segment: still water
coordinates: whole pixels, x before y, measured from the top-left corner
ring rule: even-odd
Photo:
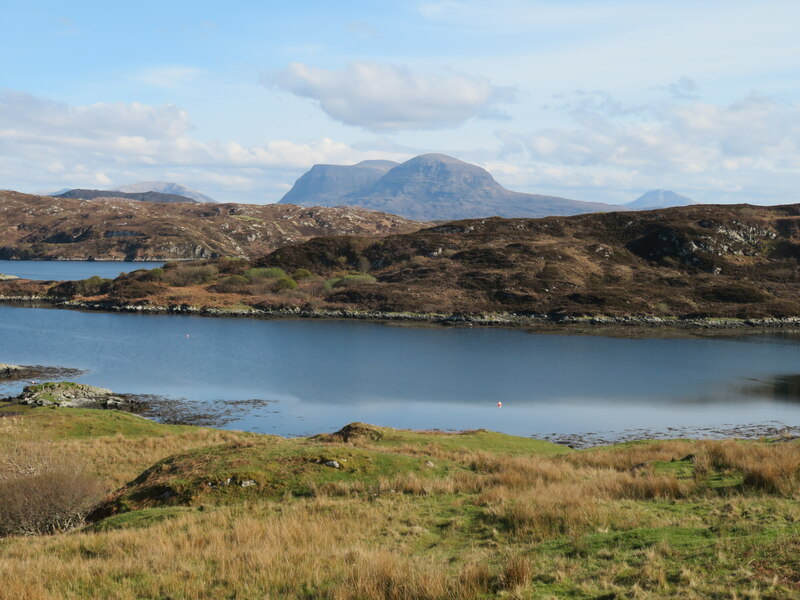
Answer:
[[[78,381],[128,393],[155,394],[217,406],[232,401],[260,400],[265,402],[240,403],[228,428],[292,435],[332,431],[353,420],[401,428],[471,429],[480,427],[521,435],[618,431],[630,428],[654,428],[757,423],[776,420],[792,426],[800,425],[800,338],[791,334],[709,339],[623,339],[592,336],[544,335],[517,330],[400,327],[374,323],[334,321],[281,321],[100,313],[0,305],[0,362],[70,367],[88,370]],[[19,391],[22,383],[0,387],[0,396]]]
[[[105,278],[115,278],[121,273],[125,273],[140,269],[150,269],[164,265],[159,262],[132,262],[110,261],[39,261],[17,260],[0,260],[0,273],[33,280],[82,280],[96,275]]]

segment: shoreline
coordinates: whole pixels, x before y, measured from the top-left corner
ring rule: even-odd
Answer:
[[[731,334],[800,330],[800,317],[784,317],[731,318],[719,317],[689,318],[642,316],[604,316],[582,317],[541,315],[521,315],[513,313],[469,314],[372,311],[340,308],[312,309],[298,307],[250,308],[244,309],[180,304],[170,305],[136,304],[105,301],[96,302],[64,300],[38,295],[24,295],[20,296],[0,295],[0,304],[19,305],[30,305],[37,307],[135,314],[159,314],[214,317],[309,320],[352,320],[418,326],[473,327],[491,327],[528,330],[545,333],[561,332],[566,333],[612,335],[616,333],[640,334],[653,333],[655,337],[672,332],[676,335],[697,334],[701,335],[716,332]]]

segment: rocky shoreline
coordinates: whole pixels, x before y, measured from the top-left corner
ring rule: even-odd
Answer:
[[[17,397],[4,399],[13,404],[46,407],[108,409],[139,413],[144,410],[144,405],[135,396],[115,393],[108,389],[71,382],[46,382],[46,383],[27,385]]]
[[[581,330],[632,329],[700,331],[719,330],[725,331],[800,330],[800,317],[777,318],[773,317],[739,318],[711,317],[695,317],[689,318],[645,316],[593,316],[589,317],[560,315],[501,313],[478,314],[365,311],[340,308],[325,309],[300,307],[248,308],[230,308],[184,304],[160,305],[145,303],[95,302],[66,300],[37,295],[0,295],[1,303],[46,305],[52,307],[93,311],[144,314],[166,314],[223,317],[352,320],[425,324],[449,326],[479,326],[513,328],[569,330],[576,332]]]
[[[0,363],[0,384],[26,380],[33,381],[37,380],[60,379],[76,377],[85,373],[84,371],[78,369],[59,367],[53,367],[37,365],[16,365]]]
[[[742,425],[730,425],[683,427],[667,427],[663,429],[629,429],[618,431],[575,433],[555,433],[533,436],[536,438],[567,446],[574,449],[583,449],[606,445],[642,441],[681,439],[705,439],[710,440],[733,439],[747,440],[770,439],[777,443],[800,439],[800,426],[791,426],[781,422],[770,422]]]
[[[270,409],[273,401],[261,399],[233,400],[210,404],[160,396],[118,393],[108,389],[88,385],[61,381],[26,386],[18,396],[0,399],[12,405],[58,408],[82,408],[116,410],[133,413],[160,423],[219,428],[241,416],[242,412]],[[710,440],[733,439],[747,440],[766,439],[778,444],[800,439],[800,426],[792,426],[781,422],[771,421],[744,425],[733,425],[669,427],[662,429],[630,429],[600,432],[535,434],[531,437],[576,449],[585,449],[600,446],[631,442],[678,439],[703,439]],[[9,365],[0,365],[1,369]],[[1,413],[9,415],[17,413]]]

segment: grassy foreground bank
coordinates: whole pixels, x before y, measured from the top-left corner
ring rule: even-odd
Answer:
[[[748,442],[683,440],[631,443],[580,451],[539,441],[483,431],[454,434],[412,432],[362,425],[347,426],[341,433],[298,439],[158,424],[130,414],[97,410],[6,407],[0,420],[0,491],[27,465],[81,465],[81,473],[99,483],[100,507],[93,522],[79,530],[44,536],[8,536],[0,540],[0,598],[328,598],[332,599],[493,598],[797,598],[800,593],[800,444],[797,440]]]

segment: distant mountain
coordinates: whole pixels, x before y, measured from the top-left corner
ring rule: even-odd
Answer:
[[[374,183],[390,170],[399,165],[395,162],[386,160],[367,160],[354,165],[331,165],[323,164],[315,165],[297,180],[289,192],[279,202],[308,206],[321,206],[338,204],[341,197],[347,194],[366,187]]]
[[[183,196],[204,203],[217,202],[214,199],[193,189],[183,185],[172,182],[150,181],[144,181],[116,187],[114,191],[131,193],[154,192]]]
[[[122,198],[132,200],[147,202],[172,204],[173,203],[198,203],[194,199],[181,195],[156,192],[151,192],[131,193],[112,190],[71,189],[66,192],[52,196],[58,198],[86,199],[105,198]]]
[[[687,197],[668,190],[660,189],[655,189],[647,192],[635,200],[624,205],[627,208],[631,208],[639,210],[654,209],[691,205],[698,203]]]
[[[443,154],[422,154],[386,171],[372,182],[337,197],[323,189],[323,193],[314,194],[313,180],[310,176],[316,167],[300,178],[295,186],[302,183],[303,194],[295,193],[295,187],[280,202],[283,203],[300,203],[304,205],[317,204],[358,206],[424,221],[504,216],[503,217],[542,217],[619,210],[617,207],[600,203],[588,203],[545,195],[527,194],[506,190],[484,169]],[[352,174],[352,167],[336,167]],[[314,198],[314,201],[308,204],[306,198]]]

